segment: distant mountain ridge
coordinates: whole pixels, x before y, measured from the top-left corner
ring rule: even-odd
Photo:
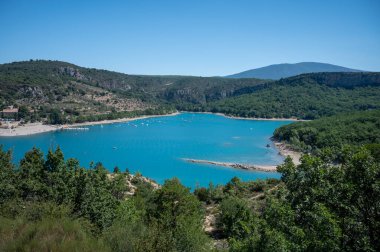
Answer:
[[[227,78],[248,78],[271,79],[276,80],[280,79],[294,76],[307,73],[330,72],[365,72],[361,70],[352,69],[340,66],[325,63],[311,62],[303,62],[299,63],[291,64],[288,63],[271,65],[255,69],[244,71],[236,74],[225,76]]]
[[[93,69],[77,66],[66,62],[39,60],[0,64],[0,110],[12,105],[23,106],[23,110],[35,111],[29,116],[34,120],[47,120],[54,113],[63,116],[67,122],[81,122],[87,120],[112,119],[144,113],[150,109],[150,113],[166,113],[175,109],[182,111],[192,111],[219,112],[244,117],[287,118],[294,117],[302,119],[313,119],[334,114],[361,110],[380,109],[380,73],[372,72],[336,72],[308,73],[281,79],[277,81],[248,78],[236,78],[177,76],[151,76],[131,75],[103,70]]]

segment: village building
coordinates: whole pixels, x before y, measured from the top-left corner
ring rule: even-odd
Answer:
[[[18,108],[14,108],[13,106],[8,106],[8,107],[2,110],[0,114],[1,116],[1,118],[6,119],[16,119],[18,114]]]

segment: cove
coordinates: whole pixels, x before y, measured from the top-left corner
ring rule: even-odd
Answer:
[[[175,116],[147,118],[128,122],[88,126],[89,130],[85,131],[58,131],[26,136],[10,137],[0,137],[0,143],[4,149],[12,149],[14,163],[19,162],[23,155],[34,146],[39,148],[46,154],[49,148],[54,148],[59,145],[65,154],[65,158],[77,158],[82,166],[89,167],[90,162],[102,162],[111,172],[116,165],[123,171],[127,168],[133,173],[138,172],[161,183],[170,178],[177,177],[185,185],[192,188],[199,186],[207,186],[211,181],[215,184],[224,184],[236,175],[244,181],[269,178],[279,178],[281,174],[274,172],[246,171],[225,167],[203,164],[187,163],[183,158],[207,160],[236,163],[246,163],[262,165],[275,165],[284,161],[270,140],[274,130],[279,127],[291,123],[287,121],[274,121],[242,120],[229,118],[213,114],[182,113]],[[268,143],[270,147],[266,147]]]

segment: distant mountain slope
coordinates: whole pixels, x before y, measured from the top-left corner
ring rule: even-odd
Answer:
[[[271,79],[276,80],[289,77],[307,73],[328,72],[361,72],[360,70],[352,69],[340,66],[330,64],[313,62],[301,62],[303,63],[289,64],[281,64],[271,65],[238,73],[236,74],[225,76],[228,78],[248,78]]]
[[[178,100],[186,100],[187,102],[202,103],[207,101],[220,99],[234,95],[234,91],[245,87],[249,87],[261,84],[268,81],[253,79],[229,79],[218,77],[169,76],[132,75],[105,70],[86,68],[74,65],[69,63],[57,61],[38,60],[36,61],[30,61],[16,62],[8,64],[0,64],[0,98],[13,99],[22,98],[25,94],[19,92],[21,87],[31,87],[45,90],[48,93],[62,89],[65,85],[73,82],[88,85],[117,93],[151,102],[160,99],[171,101]]]
[[[9,105],[25,106],[35,114],[36,120],[44,119],[51,113],[52,109],[60,111],[60,115],[68,121],[87,120],[80,117],[90,117],[96,115],[125,116],[124,112],[153,109],[167,111],[166,107],[182,110],[222,112],[230,114],[248,117],[293,117],[311,119],[343,112],[380,108],[380,73],[351,73],[317,73],[305,74],[274,81],[246,78],[237,79],[214,77],[168,76],[153,76],[131,75],[109,71],[81,67],[69,63],[56,61],[29,61],[6,64],[0,64],[0,110]]]
[[[200,104],[242,94],[246,88],[262,84],[267,81],[255,79],[240,79],[212,78],[185,76],[160,76],[132,75],[104,70],[86,68],[60,61],[38,60],[32,60],[5,64],[0,64],[0,110],[9,105],[25,106],[31,111],[36,111],[38,120],[47,116],[53,108],[60,110],[62,115],[69,120],[73,120],[79,116],[90,116],[96,114],[107,114],[119,112],[143,110],[167,106],[174,107],[173,103],[181,103]],[[235,90],[243,90],[236,94]]]
[[[271,118],[275,117],[286,118],[294,117],[304,119],[315,119],[340,113],[364,110],[376,109],[380,109],[380,73],[315,73],[313,74],[305,74],[280,80],[250,88],[245,91],[246,94],[210,103],[202,107],[203,111],[219,112],[237,116],[248,117]]]

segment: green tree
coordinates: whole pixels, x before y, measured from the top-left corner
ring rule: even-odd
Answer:
[[[65,163],[64,156],[59,146],[58,146],[55,151],[49,150],[46,159],[45,166],[46,174],[45,178],[45,182],[49,189],[52,200],[53,200],[59,204],[65,203],[69,203],[73,201],[74,181],[74,177],[75,175],[72,168],[69,163],[67,164]]]
[[[20,162],[19,171],[17,174],[18,186],[21,196],[25,200],[42,200],[48,198],[49,194],[48,192],[48,188],[45,183],[45,174],[43,153],[38,149],[34,147],[31,151],[27,152],[24,157]]]
[[[22,105],[19,107],[18,114],[18,118],[21,119],[26,119],[30,117],[30,113],[28,108],[26,106]]]
[[[0,144],[0,205],[9,200],[13,199],[17,196],[17,192],[15,175],[14,171],[15,167],[12,163],[12,155],[11,151],[4,151],[2,146]]]
[[[49,122],[52,124],[63,124],[65,121],[63,116],[60,110],[56,109],[52,109],[49,115]]]
[[[95,168],[87,171],[82,174],[83,178],[80,178],[80,183],[82,183],[78,192],[80,195],[76,199],[80,202],[76,202],[80,216],[86,217],[92,222],[96,224],[100,231],[112,225],[112,222],[115,216],[115,209],[117,206],[117,200],[114,198],[109,189],[110,187],[110,182],[107,176],[107,172],[101,163],[97,163]]]
[[[149,214],[157,224],[159,230],[164,230],[163,235],[168,236],[163,240],[170,239],[174,239],[174,245],[177,251],[202,251],[208,249],[208,239],[202,229],[202,225],[203,213],[201,208],[201,204],[194,195],[190,193],[189,188],[184,187],[179,181],[178,179],[173,179],[169,180],[167,179],[161,189],[157,190],[155,198],[154,197],[155,209]]]
[[[122,200],[125,198],[126,192],[127,192],[129,188],[126,181],[127,179],[126,174],[124,173],[113,173],[112,176],[110,184],[110,188],[112,196],[118,200]]]
[[[249,236],[254,232],[256,224],[254,214],[253,216],[253,211],[249,208],[248,204],[245,200],[235,197],[228,197],[221,202],[220,207],[220,213],[221,211],[220,220],[221,224],[224,232],[227,237],[233,237],[236,239],[243,239]]]

